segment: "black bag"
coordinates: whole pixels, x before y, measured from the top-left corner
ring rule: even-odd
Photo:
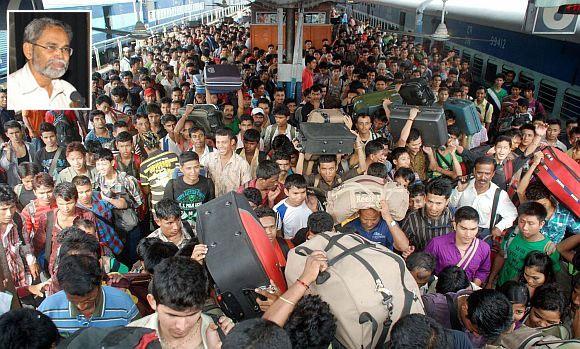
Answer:
[[[399,94],[403,100],[405,104],[409,105],[424,106],[431,106],[435,101],[435,96],[428,83],[425,78],[415,78],[403,83],[399,90]]]
[[[420,107],[420,111],[413,124],[413,128],[418,129],[421,133],[423,144],[427,146],[436,147],[445,146],[449,136],[448,137],[447,125],[443,109],[436,107]],[[390,120],[391,124],[391,133],[399,136],[408,119],[411,106],[393,106],[391,109],[391,116]]]
[[[206,65],[204,71],[205,86],[208,91],[213,94],[234,92],[240,89],[242,85],[242,81],[240,71],[236,65],[220,64],[218,65]]]
[[[261,312],[256,300],[257,296],[254,290],[260,287],[268,287],[271,278],[281,290],[285,291],[285,282],[284,277],[278,265],[277,258],[272,244],[267,237],[263,228],[254,213],[247,199],[242,195],[234,192],[230,192],[203,205],[197,209],[198,215],[196,225],[197,232],[200,242],[208,246],[208,252],[205,259],[206,265],[211,276],[214,281],[218,303],[227,316],[237,321],[260,316]]]
[[[348,154],[352,153],[354,144],[356,138],[344,124],[332,123],[313,123],[307,122],[301,124],[301,128],[300,141],[305,153],[316,154]]]
[[[190,116],[195,123],[199,123],[202,128],[206,131],[206,135],[210,133],[215,133],[215,131],[223,126],[222,116],[222,112],[215,106],[211,104],[198,104],[194,105],[192,114]],[[205,119],[207,121],[202,121]]]
[[[70,143],[74,141],[82,141],[78,127],[75,123],[70,122],[68,118],[65,116],[64,111],[49,111],[54,117],[54,125],[56,129],[56,133],[58,145],[65,147]]]

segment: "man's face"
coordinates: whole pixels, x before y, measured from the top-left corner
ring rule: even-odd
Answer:
[[[92,202],[92,187],[90,184],[86,184],[88,185],[76,186],[78,192],[79,198],[78,200],[82,205],[87,206],[91,206]]]
[[[139,133],[144,133],[150,130],[150,124],[148,119],[146,118],[138,118],[136,124],[136,128]]]
[[[168,134],[173,134],[176,123],[173,121],[168,121],[164,124],[163,125],[164,129],[166,130]]]
[[[13,212],[15,207],[15,203],[11,202],[4,202],[0,203],[0,224],[6,225],[11,223],[12,221]]]
[[[34,193],[36,197],[39,201],[40,205],[45,206],[51,205],[50,204],[54,188],[42,185],[35,189],[34,188]]]
[[[75,306],[81,314],[83,314],[86,318],[90,318],[93,314],[96,308],[97,302],[101,291],[100,287],[96,287],[86,295],[82,296],[78,296],[65,293],[68,300],[71,303]]]
[[[171,111],[171,104],[169,103],[162,103],[160,107],[162,115],[165,115],[170,113]]]
[[[479,230],[478,221],[470,220],[463,220],[457,223],[453,223],[456,233],[456,243],[462,244],[463,246],[471,244],[474,240]]]
[[[180,91],[173,91],[172,94],[172,101],[181,101],[182,99],[182,92]]]
[[[132,141],[128,141],[126,142],[116,142],[116,146],[121,156],[121,157],[126,158],[130,157],[134,149]]]
[[[276,91],[274,95],[274,99],[277,104],[283,104],[283,103],[285,99],[285,93],[282,91]]]
[[[23,43],[24,54],[31,63],[33,70],[45,77],[49,79],[57,79],[63,76],[67,72],[70,57],[70,53],[66,50],[59,50],[63,48],[68,48],[70,43],[67,34],[62,28],[55,26],[48,26],[42,32],[36,43]],[[43,46],[48,48],[40,47]]]
[[[560,133],[561,129],[560,125],[556,124],[550,124],[548,127],[546,134],[546,139],[549,141],[556,141]]]
[[[234,109],[233,105],[225,105],[224,108],[223,114],[225,118],[229,120],[233,119],[234,115]]]
[[[385,82],[381,80],[380,80],[376,82],[375,86],[377,91],[383,91],[385,90],[387,86]]]
[[[530,238],[540,233],[540,229],[544,226],[545,221],[540,221],[537,216],[529,215],[520,215],[518,218],[518,226],[522,233],[525,238]]]
[[[181,108],[179,103],[173,103],[173,101],[170,105],[170,114],[175,115],[179,115],[179,109]]]
[[[276,162],[281,172],[281,174],[287,174],[291,167],[290,160],[282,159],[277,159]]]
[[[254,121],[254,125],[259,128],[260,128],[263,126],[265,118],[263,114],[261,113],[257,113],[259,114],[255,114],[252,116]]]
[[[22,132],[20,128],[10,128],[6,130],[6,135],[9,139],[11,142],[16,143],[20,142],[22,140],[23,136]]]
[[[269,104],[265,103],[260,103],[259,102],[258,107],[263,109],[264,111],[264,115],[270,115],[270,109]]]
[[[82,170],[85,166],[85,158],[84,154],[78,151],[73,151],[66,155],[66,158],[72,169],[78,172]]]
[[[177,237],[181,235],[182,231],[182,226],[180,217],[170,217],[166,219],[158,218],[154,219],[159,226],[163,234],[166,238],[170,240]]]
[[[64,198],[60,197],[56,197],[56,203],[59,210],[66,216],[72,216],[74,213],[77,200],[76,199],[66,200]]]
[[[495,84],[497,87],[501,87],[503,85],[504,81],[502,78],[496,78],[495,80]]]
[[[319,169],[319,173],[323,180],[328,183],[332,183],[334,180],[336,176],[337,171],[337,167],[335,162],[332,162],[328,163],[323,163],[319,164],[318,169]]]
[[[148,94],[150,95],[146,95],[145,94],[144,99],[147,104],[151,104],[155,102],[155,95],[153,94]]]
[[[525,130],[522,130],[522,135],[521,146],[528,147],[533,141],[535,134],[535,132],[531,130],[527,129],[523,129]]]
[[[425,195],[417,195],[417,196],[410,198],[409,205],[410,209],[414,210],[418,210],[426,206],[426,199]]]
[[[561,320],[561,315],[559,311],[555,310],[549,310],[532,307],[528,320],[526,324],[534,328],[541,327],[545,327],[553,325],[559,324]]]
[[[44,142],[47,147],[54,147],[57,145],[56,134],[53,132],[42,132],[41,137],[42,141]]]
[[[279,114],[275,115],[275,121],[278,126],[283,127],[287,125],[288,117],[284,115],[277,115]]]
[[[276,220],[274,217],[267,216],[267,217],[258,218],[261,224],[264,228],[267,236],[270,241],[270,242],[274,242],[276,238],[277,235]]]
[[[191,133],[191,139],[193,143],[196,148],[200,148],[205,147],[205,137],[204,133],[200,130],[199,131]]]
[[[510,142],[503,141],[499,142],[495,145],[496,157],[501,161],[505,160],[507,157],[511,152]]]
[[[195,182],[198,180],[200,171],[200,165],[199,161],[194,160],[184,163],[181,167],[181,171],[183,172],[184,178],[188,180],[190,182]]]
[[[368,209],[364,209],[359,211],[359,216],[361,223],[363,229],[368,232],[369,231],[376,227],[380,220],[381,216],[380,212],[374,209],[370,208]]]
[[[132,77],[128,75],[124,75],[122,79],[123,83],[125,87],[130,88],[132,87],[133,83]]]
[[[407,147],[409,151],[413,154],[417,154],[421,149],[422,145],[422,140],[420,136],[418,139],[412,141],[408,141],[407,143]]]
[[[438,217],[442,215],[446,207],[447,207],[448,201],[443,195],[436,195],[429,192],[426,196],[425,206],[426,212],[429,217],[434,218]]]
[[[148,117],[150,125],[159,125],[160,123],[160,115],[155,113],[152,113],[148,114]]]
[[[285,193],[288,197],[287,199],[289,203],[293,206],[298,206],[302,204],[305,200],[307,195],[306,190],[306,188],[300,188],[292,187],[289,189],[284,189]]]
[[[95,166],[100,175],[104,176],[108,174],[111,169],[112,171],[113,167],[113,166],[112,162],[105,159],[100,159],[95,161]]]
[[[474,175],[475,179],[475,183],[481,186],[488,186],[495,173],[494,165],[492,164],[479,164],[475,166]]]
[[[356,125],[357,131],[361,134],[366,134],[370,131],[371,125],[371,121],[370,117],[366,116],[359,116],[357,120]]]
[[[485,99],[486,91],[482,89],[478,89],[476,92],[476,98],[478,102],[484,101],[482,100]]]
[[[7,93],[5,92],[0,92],[0,108],[1,108],[5,109],[7,106]]]
[[[445,90],[438,92],[438,97],[439,101],[444,102],[449,98],[449,92]]]
[[[229,154],[232,150],[232,140],[228,137],[230,136],[221,136],[217,135],[216,138],[216,147],[220,155],[224,156],[225,155]]]

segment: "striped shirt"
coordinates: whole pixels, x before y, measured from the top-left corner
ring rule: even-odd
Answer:
[[[154,153],[149,154],[149,157],[141,163],[140,172],[141,185],[144,187],[149,186],[151,193],[151,202],[153,206],[163,198],[165,188],[170,179],[171,179],[175,169],[178,165],[179,160],[177,155],[175,153],[158,151]]]
[[[203,156],[200,160],[200,164],[207,169],[207,176],[213,180],[215,185],[215,196],[218,197],[222,195],[238,188],[243,184],[251,180],[251,172],[250,165],[240,155],[233,153],[226,164],[222,164],[220,155],[218,151],[215,151]]]
[[[416,248],[417,252],[423,250],[430,240],[435,237],[450,233],[453,229],[451,222],[452,222],[452,215],[448,207],[446,208],[442,215],[436,219],[429,218],[426,213],[424,208],[410,213],[409,215],[404,221],[402,225],[402,229]]]
[[[139,317],[139,312],[137,307],[128,295],[122,291],[113,287],[106,286],[102,286],[100,296],[97,301],[94,313],[89,319],[78,311],[77,307],[69,302],[64,291],[61,291],[45,299],[38,308],[38,310],[49,317],[57,327],[61,335],[69,335],[82,328],[91,327],[104,327],[125,326],[135,320]]]

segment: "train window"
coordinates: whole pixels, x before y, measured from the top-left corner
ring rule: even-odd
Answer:
[[[570,88],[565,91],[563,101],[561,107],[560,116],[565,120],[570,119],[574,120],[580,118],[580,90]]]
[[[504,64],[503,66],[502,64],[502,73],[505,74],[510,71],[514,71],[516,70],[512,67],[508,65]]]
[[[488,60],[487,63],[485,73],[485,79],[484,77],[485,82],[492,84],[495,79],[496,74],[497,76],[498,65]]]
[[[557,87],[552,83],[546,80],[542,80],[540,83],[538,93],[538,99],[544,106],[547,111],[552,112],[554,108],[555,101],[557,94]]]
[[[469,62],[471,65],[471,55],[469,53],[464,50],[462,54],[462,60]]]
[[[521,83],[526,84],[530,84],[534,85],[534,77],[528,74],[527,74],[523,71],[521,71],[519,75],[519,77],[518,81]]]
[[[477,55],[474,55],[472,71],[474,76],[475,81],[480,81],[482,77],[483,69],[483,59]]]

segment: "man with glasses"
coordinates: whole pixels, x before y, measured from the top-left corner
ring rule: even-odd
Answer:
[[[8,76],[8,109],[14,110],[47,109],[56,109],[61,110],[73,107],[81,107],[72,102],[70,96],[76,89],[72,84],[60,78],[66,73],[73,50],[70,45],[73,34],[69,25],[61,21],[46,17],[33,19],[25,28],[22,49],[27,61],[24,67]]]

